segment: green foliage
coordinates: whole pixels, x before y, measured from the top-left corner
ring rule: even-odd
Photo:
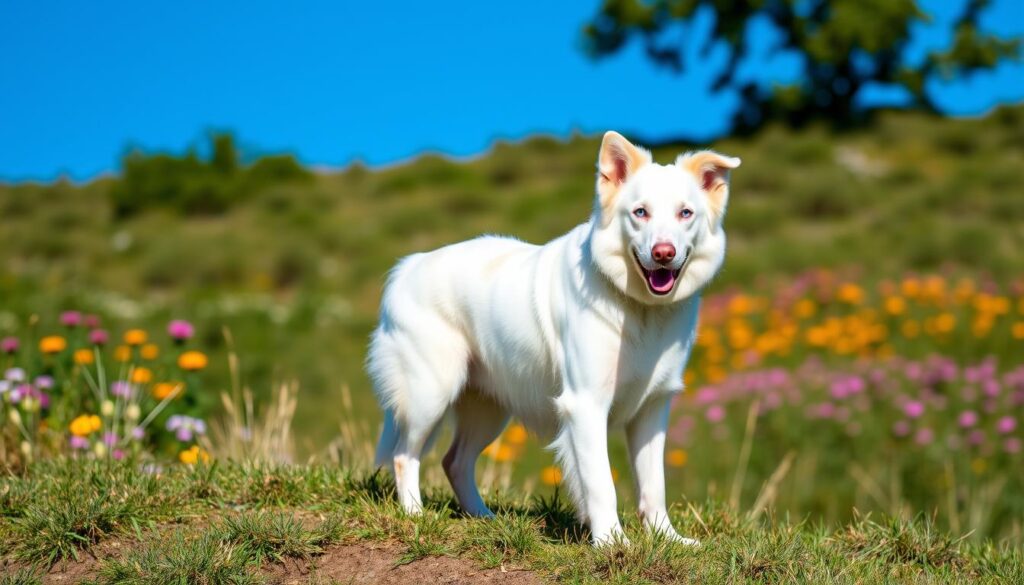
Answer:
[[[725,46],[730,56],[711,87],[716,91],[727,90],[736,92],[742,100],[734,120],[739,129],[752,129],[776,118],[802,124],[812,119],[825,119],[843,126],[863,119],[864,111],[857,101],[864,87],[879,86],[901,89],[909,98],[908,107],[935,110],[927,82],[936,78],[949,80],[996,67],[1002,61],[1020,56],[1020,39],[1004,39],[978,30],[978,19],[990,0],[967,0],[962,13],[954,24],[952,45],[932,51],[919,63],[908,60],[906,50],[915,27],[930,20],[915,0],[813,0],[807,3],[790,0],[759,0],[751,2],[728,0],[604,0],[597,14],[583,29],[587,52],[596,58],[616,53],[634,36],[642,41],[649,57],[656,63],[681,72],[684,68],[684,57],[696,17],[706,9],[714,14],[714,25],[702,48],[706,54],[713,46]],[[803,67],[799,82],[791,85],[776,84],[768,90],[762,80],[737,75],[753,51],[749,36],[750,23],[758,18],[766,19],[780,36],[777,49],[798,55]],[[676,27],[683,31],[684,42],[679,43]]]
[[[278,155],[259,158],[250,165],[243,166],[240,160],[241,156],[230,134],[213,134],[210,138],[210,156],[205,161],[194,148],[181,157],[168,154],[146,154],[139,150],[132,150],[123,157],[121,177],[110,190],[115,216],[124,217],[152,208],[165,208],[187,215],[205,215],[222,213],[240,202],[250,198],[257,190],[277,184],[309,181],[310,175],[291,155]]]
[[[246,585],[264,582],[256,573],[259,561],[254,552],[244,547],[234,546],[222,540],[212,531],[205,531],[198,537],[189,537],[184,530],[177,530],[169,537],[162,535],[153,535],[150,542],[139,548],[127,552],[123,558],[113,558],[104,563],[101,570],[100,584],[162,585]]]

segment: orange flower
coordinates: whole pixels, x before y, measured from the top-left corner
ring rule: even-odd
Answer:
[[[74,362],[79,365],[90,365],[94,363],[94,355],[93,350],[83,348],[74,351],[73,358]]]
[[[150,369],[143,367],[137,367],[132,372],[131,381],[137,384],[144,384],[149,383],[152,379],[153,375]]]
[[[185,352],[178,357],[178,366],[182,369],[188,371],[199,371],[207,367],[208,361],[207,356],[201,352],[192,350]]]
[[[180,397],[184,387],[183,383],[179,382],[161,382],[154,385],[151,392],[154,398],[158,400],[163,400],[169,397],[177,391],[177,397]]]
[[[157,358],[159,354],[159,348],[155,344],[149,343],[142,346],[140,350],[140,354],[143,359],[149,360],[153,360]]]
[[[197,445],[194,445],[187,450],[183,451],[179,454],[179,459],[183,464],[192,465],[200,462],[207,463],[211,459],[208,453]]]
[[[885,299],[884,304],[886,312],[892,315],[900,315],[904,313],[906,308],[906,302],[902,297],[896,296],[892,296]]]
[[[114,360],[121,362],[127,362],[131,360],[132,355],[132,351],[130,347],[126,345],[120,345],[115,348],[114,353]]]
[[[544,484],[552,486],[559,485],[562,480],[562,474],[559,468],[555,466],[547,466],[541,472],[541,480]]]
[[[143,344],[147,341],[148,337],[147,333],[141,329],[132,329],[125,332],[123,336],[124,342],[130,346],[138,346]]]
[[[516,423],[509,426],[509,427],[505,432],[505,440],[514,445],[522,444],[526,440],[528,435],[527,431],[523,425]]]
[[[841,285],[838,291],[837,296],[839,300],[849,304],[861,304],[864,299],[864,292],[862,288],[855,284],[851,283],[846,283]]]
[[[54,354],[59,353],[65,350],[67,346],[66,340],[60,336],[48,336],[42,338],[39,343],[40,351],[46,354]]]
[[[688,453],[682,449],[673,449],[668,452],[666,458],[668,464],[673,467],[682,467],[688,462]]]
[[[81,415],[72,420],[68,428],[72,434],[77,436],[84,437],[100,429],[102,425],[100,418],[95,415]]]

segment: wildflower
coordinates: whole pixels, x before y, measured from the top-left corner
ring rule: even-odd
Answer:
[[[1022,448],[1022,443],[1020,439],[1015,437],[1005,439],[1003,446],[1005,452],[1011,454],[1015,454],[1020,452]]]
[[[102,428],[102,423],[99,417],[95,415],[81,415],[72,420],[69,426],[69,430],[74,436],[85,437]]]
[[[143,428],[136,426],[131,430],[130,435],[132,439],[136,440],[140,440],[144,438],[145,432]]]
[[[164,400],[176,393],[180,396],[183,385],[181,382],[161,382],[154,385],[151,392],[154,398],[158,400]]]
[[[855,284],[851,283],[845,283],[839,287],[837,294],[837,298],[841,301],[849,304],[858,305],[862,303],[864,299],[864,292],[862,288]]]
[[[19,382],[23,382],[26,378],[26,372],[21,368],[16,367],[5,370],[4,379],[16,383]]]
[[[132,371],[131,378],[131,382],[138,384],[145,384],[150,382],[153,376],[152,372],[149,368],[143,367],[137,367]]]
[[[141,411],[138,404],[132,403],[127,406],[125,410],[125,416],[127,420],[135,421],[139,419],[141,415]]]
[[[32,445],[27,441],[22,441],[20,444],[20,450],[23,456],[27,459],[31,459],[32,455]]]
[[[4,337],[0,342],[0,351],[6,354],[11,354],[15,353],[19,349],[20,343],[18,339],[14,337]]]
[[[9,409],[8,418],[14,425],[18,426],[21,424],[21,420],[20,412],[15,408]]]
[[[0,380],[0,396],[8,393],[12,388],[12,383],[8,380]]]
[[[48,375],[41,375],[37,376],[34,382],[35,387],[41,389],[51,389],[54,387],[55,381],[53,377]]]
[[[675,467],[682,467],[688,462],[688,455],[686,451],[682,449],[672,449],[667,454],[666,459],[669,465]]]
[[[121,362],[127,362],[131,360],[132,356],[132,351],[130,347],[126,345],[120,345],[115,348],[114,353],[114,360]]]
[[[186,351],[178,357],[178,366],[182,369],[188,371],[199,371],[204,369],[208,363],[208,359],[206,355],[198,351]]]
[[[83,321],[84,326],[91,329],[95,329],[99,327],[101,323],[100,317],[94,314],[89,314],[84,316]]]
[[[922,446],[926,446],[932,443],[934,439],[934,432],[929,428],[925,427],[918,430],[915,434],[914,440],[917,444]]]
[[[1011,416],[1004,416],[998,420],[996,427],[997,431],[1002,434],[1008,434],[1012,432],[1016,429],[1016,420]]]
[[[179,460],[183,463],[189,465],[193,465],[199,462],[206,463],[211,459],[208,453],[197,445],[193,445],[192,447],[184,451],[179,454]]]
[[[87,438],[82,436],[76,435],[72,435],[69,440],[69,444],[72,449],[81,450],[87,449],[89,446],[89,442]]]
[[[159,349],[157,345],[149,343],[142,346],[140,350],[140,356],[144,359],[149,360],[153,360],[157,358],[159,354]]]
[[[94,345],[105,345],[109,340],[109,336],[108,332],[102,329],[94,329],[89,332],[89,341]]]
[[[705,416],[708,421],[714,423],[721,422],[725,417],[726,412],[723,406],[715,404],[708,408],[705,412]]]
[[[559,468],[555,466],[546,466],[541,472],[541,480],[545,485],[555,486],[560,484],[562,480],[562,474]]]
[[[925,409],[924,404],[919,401],[913,401],[913,400],[905,403],[903,407],[903,411],[906,416],[913,419],[918,418],[923,415]]]
[[[103,416],[107,417],[111,416],[114,412],[115,408],[113,403],[109,400],[104,400],[101,404],[100,411]]]
[[[46,336],[41,339],[39,343],[39,348],[43,353],[52,355],[64,351],[67,345],[66,340],[60,336]]]
[[[130,329],[123,334],[123,341],[130,346],[139,346],[145,343],[148,339],[148,335],[143,329]]]
[[[194,336],[194,328],[192,324],[187,321],[181,320],[171,320],[167,327],[167,331],[170,337],[177,343],[182,343]]]
[[[61,324],[67,327],[72,328],[76,327],[82,324],[83,316],[79,311],[66,311],[60,314],[59,320]]]
[[[90,365],[94,363],[94,354],[92,350],[84,348],[75,350],[73,357],[74,362],[79,365]]]
[[[183,415],[173,415],[168,420],[166,424],[167,430],[175,432],[175,435],[178,440],[184,442],[190,442],[194,435],[202,435],[206,433],[206,427],[203,420]]]
[[[103,443],[109,447],[113,447],[117,442],[117,436],[115,432],[108,431],[103,434]]]
[[[522,444],[528,438],[528,433],[523,425],[517,423],[512,425],[511,425],[505,433],[505,438],[510,444],[517,445]]]
[[[977,423],[979,418],[976,412],[969,410],[962,412],[958,418],[958,423],[961,427],[966,428],[974,427]]]
[[[884,307],[887,313],[895,316],[902,315],[906,309],[906,302],[902,297],[896,296],[886,297],[884,303]]]
[[[105,444],[101,442],[97,442],[93,447],[93,452],[98,458],[102,458],[106,456],[107,452],[107,448]]]
[[[133,394],[134,388],[130,383],[123,381],[116,381],[112,383],[111,382],[110,391],[113,396],[127,398]]]

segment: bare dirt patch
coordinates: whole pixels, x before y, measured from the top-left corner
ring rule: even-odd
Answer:
[[[469,560],[451,557],[428,557],[405,564],[399,564],[402,550],[399,545],[388,543],[361,543],[328,547],[324,554],[306,561],[289,561],[284,564],[265,566],[264,571],[269,583],[277,585],[291,585],[337,581],[342,583],[382,585],[393,585],[410,583],[455,584],[491,583],[496,582],[517,585],[537,584],[545,582],[535,573],[511,568],[481,569]]]

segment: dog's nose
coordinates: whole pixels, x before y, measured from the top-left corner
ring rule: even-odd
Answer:
[[[653,246],[652,253],[653,258],[656,262],[663,263],[667,263],[673,260],[676,254],[676,248],[670,243],[658,243]]]

